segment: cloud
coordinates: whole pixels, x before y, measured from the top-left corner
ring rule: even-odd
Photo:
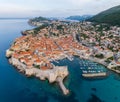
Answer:
[[[25,0],[9,0],[9,3],[8,0],[5,0],[0,3],[0,16],[14,16],[19,17],[28,16],[32,17],[33,16],[61,16],[59,17],[74,15],[93,14],[96,14],[111,7],[118,5],[120,2],[120,0]]]
[[[16,3],[16,5],[11,3],[5,4],[7,3],[0,3],[0,8],[3,8],[1,9],[0,10],[0,12],[19,12],[25,10],[27,10],[27,8],[21,5],[17,5]]]

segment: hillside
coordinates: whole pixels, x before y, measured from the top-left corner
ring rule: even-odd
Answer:
[[[120,5],[115,7],[114,7],[104,11],[89,19],[89,21],[92,21],[100,23],[107,23],[113,25],[120,25]]]

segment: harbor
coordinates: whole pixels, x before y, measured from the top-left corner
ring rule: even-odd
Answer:
[[[98,63],[92,62],[91,61],[82,59],[79,63],[80,65],[80,69],[82,73],[82,75],[81,73],[82,77],[89,78],[104,77],[108,76],[107,75],[106,69],[102,67],[98,67]]]

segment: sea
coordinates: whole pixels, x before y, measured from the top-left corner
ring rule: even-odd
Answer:
[[[64,95],[63,94],[58,84],[56,83],[49,84],[48,80],[44,81],[42,81],[34,77],[30,77],[30,78],[27,77],[23,74],[18,72],[13,66],[9,64],[8,60],[5,56],[6,51],[11,45],[16,38],[22,36],[20,31],[35,28],[29,25],[28,24],[28,19],[0,19],[0,102],[120,102],[120,75],[108,70],[103,66],[99,64],[86,60],[80,59],[79,57],[75,57],[71,62],[67,59],[60,60],[56,62],[52,62],[56,65],[68,65],[69,75],[64,81],[65,86],[70,90],[70,94],[66,96]],[[94,79],[87,78],[83,78],[82,75],[82,71],[87,70],[90,69],[101,71],[106,71],[109,75],[103,78],[92,78]]]

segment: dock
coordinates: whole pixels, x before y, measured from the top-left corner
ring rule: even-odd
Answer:
[[[107,73],[105,72],[101,72],[99,73],[83,73],[82,76],[88,78],[99,77],[103,77],[107,76]]]
[[[57,77],[56,81],[57,81],[60,87],[63,92],[64,96],[65,95],[69,94],[69,90],[65,87],[63,83],[63,79],[61,77]]]

